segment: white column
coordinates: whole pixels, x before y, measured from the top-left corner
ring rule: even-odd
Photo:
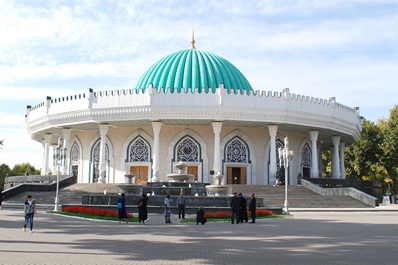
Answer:
[[[54,158],[53,160],[53,164],[52,175],[57,175],[58,173],[58,169],[57,165],[58,161]],[[56,153],[56,147],[57,147],[55,144],[53,147],[52,145],[53,151],[53,155],[57,154]]]
[[[52,136],[51,134],[46,134],[44,137],[44,148],[43,163],[42,170],[41,174],[44,175],[48,175],[49,171],[49,154],[50,144]]]
[[[275,183],[276,179],[276,173],[277,169],[276,160],[276,137],[278,126],[274,125],[272,126],[268,126],[268,128],[270,136],[270,159],[269,172],[270,176],[269,179],[270,183]]]
[[[100,152],[99,171],[99,176],[98,183],[106,183],[106,170],[105,151],[106,137],[109,125],[100,125],[99,127],[101,139],[100,146]]]
[[[310,131],[309,133],[311,141],[311,151],[312,155],[311,164],[311,177],[314,178],[319,178],[318,162],[317,141],[318,136],[319,132],[317,131]]]
[[[69,154],[71,150],[67,150],[67,151],[65,154],[65,158],[63,162],[61,172],[62,170],[62,174],[67,175],[69,174],[69,158],[68,154]],[[71,131],[71,129],[64,129],[62,130],[63,136],[63,148],[67,148],[67,143],[68,143]]]
[[[345,179],[345,167],[344,156],[345,142],[340,142],[340,177],[341,179]]]
[[[221,165],[221,154],[220,139],[220,135],[222,127],[222,122],[214,122],[212,123],[214,135],[214,164],[213,166],[214,174],[220,173],[222,172]],[[225,177],[223,181],[225,182]]]
[[[339,148],[340,136],[334,136],[332,137],[333,145],[332,164],[332,178],[339,179],[340,177],[339,152]]]
[[[162,123],[160,122],[152,122],[152,126],[154,134],[154,149],[152,157],[153,162],[152,167],[152,181],[158,181],[159,179],[159,158],[160,154],[159,145],[159,140]]]

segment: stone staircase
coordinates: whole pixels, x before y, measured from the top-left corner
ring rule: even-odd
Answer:
[[[348,196],[322,196],[301,186],[288,186],[288,202],[290,208],[366,208],[371,207],[364,203],[352,198]],[[247,185],[233,185],[233,192],[242,193],[250,196],[253,192],[256,197],[260,197],[264,198],[264,204],[269,207],[283,207],[284,202],[285,186],[269,186]]]
[[[288,186],[288,200],[290,208],[365,208],[371,207],[363,203],[348,196],[321,196],[301,186]],[[59,194],[60,204],[81,204],[82,195],[87,194],[103,194],[105,189],[108,194],[116,194],[118,191],[117,184],[97,184],[75,184],[67,187],[60,190]],[[264,198],[264,206],[274,208],[272,207],[282,208],[284,203],[284,186],[278,186],[238,185],[233,185],[233,192],[242,193],[249,196],[253,193],[258,197]],[[38,205],[49,205],[54,204],[55,195],[55,191],[47,192],[24,192],[7,199],[3,204],[23,204],[28,194],[32,195]]]

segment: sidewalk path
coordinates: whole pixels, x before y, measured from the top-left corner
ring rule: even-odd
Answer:
[[[193,224],[181,224],[173,215],[172,224],[164,224],[163,215],[150,215],[148,224],[126,223],[119,224],[115,222],[86,220],[38,212],[35,217],[34,233],[22,232],[23,218],[22,210],[4,209],[0,211],[0,264],[127,264],[285,264],[333,264],[397,264],[398,223],[398,211],[338,212],[292,212],[293,217],[284,219],[263,219],[254,224],[231,224],[226,222],[208,223],[204,226]]]

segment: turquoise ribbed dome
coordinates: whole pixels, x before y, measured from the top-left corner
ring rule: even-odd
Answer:
[[[148,69],[141,77],[136,86],[137,91],[145,91],[150,83],[158,92],[162,89],[166,89],[172,92],[184,92],[193,91],[193,89],[198,88],[200,92],[204,92],[214,91],[222,83],[229,94],[231,91],[240,92],[245,92],[253,90],[250,84],[241,72],[233,65],[225,59],[212,53],[201,51],[194,48],[173,53],[161,59]]]

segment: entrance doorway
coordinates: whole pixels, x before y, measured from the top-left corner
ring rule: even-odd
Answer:
[[[135,175],[135,183],[138,184],[144,183],[145,185],[148,181],[148,166],[130,166],[130,172]]]
[[[310,178],[310,171],[311,173],[310,168],[307,167],[303,167],[303,177],[306,178]]]
[[[227,167],[227,184],[246,184],[246,167]]]
[[[72,174],[75,178],[75,182],[77,183],[78,181],[78,165],[73,165],[72,168],[71,176]]]
[[[198,166],[188,166],[187,169],[187,173],[190,174],[194,175],[195,177],[194,176],[194,181],[198,181]]]

